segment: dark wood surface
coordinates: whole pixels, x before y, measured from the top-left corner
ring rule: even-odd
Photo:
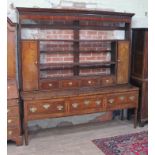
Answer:
[[[140,28],[138,29],[133,29],[132,32],[133,36],[132,47],[132,66],[131,81],[132,83],[140,88],[139,109],[138,112],[138,119],[141,127],[142,126],[148,121],[148,29],[143,29],[145,28],[140,29]]]

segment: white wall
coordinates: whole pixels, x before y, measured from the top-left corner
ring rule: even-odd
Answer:
[[[8,0],[8,16],[12,18],[14,22],[16,19],[15,10],[9,7],[11,6],[9,6],[12,2],[14,5],[14,7],[39,7],[52,8],[70,7],[73,5],[73,2],[84,3],[85,3],[87,8],[105,10],[110,10],[122,12],[128,12],[135,13],[135,15],[133,18],[132,23],[132,27],[148,27],[148,19],[147,15],[148,9],[148,4],[147,0]]]

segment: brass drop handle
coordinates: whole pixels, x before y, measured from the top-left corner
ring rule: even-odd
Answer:
[[[85,100],[84,103],[85,105],[89,105],[90,103],[90,101],[89,100]]]
[[[10,86],[8,86],[8,89],[10,89]]]
[[[130,96],[129,99],[133,101],[135,98],[135,96]]]
[[[34,64],[37,65],[38,63],[38,61],[35,61]]]
[[[98,107],[101,103],[101,100],[97,100],[96,102],[95,100],[96,105],[98,105]]]
[[[12,131],[9,131],[8,134],[11,135],[12,135]]]
[[[49,83],[48,86],[51,87],[54,85],[51,83]]]
[[[73,103],[72,106],[73,108],[77,108],[78,107],[78,103]]]
[[[109,99],[108,102],[112,104],[114,101],[114,99]]]
[[[60,112],[64,107],[62,105],[58,105],[57,108]]]
[[[88,84],[91,84],[93,82],[90,80],[89,79]]]
[[[32,107],[31,109],[30,107],[30,112],[34,113],[35,111],[36,113],[37,109],[36,107]]]
[[[106,79],[106,83],[109,83],[109,81],[110,80]]]
[[[7,113],[11,112],[10,111],[10,109],[7,109]]]
[[[11,123],[13,121],[10,119],[9,118],[8,123]]]
[[[72,86],[73,83],[71,82],[67,83],[70,85],[68,86]]]
[[[116,61],[120,63],[122,61],[119,59]]]
[[[124,96],[120,96],[119,98],[122,102],[125,98]]]
[[[44,109],[48,109],[50,106],[50,104],[44,104],[43,107]]]

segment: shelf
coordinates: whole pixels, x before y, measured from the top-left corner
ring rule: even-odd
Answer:
[[[109,62],[97,62],[81,63],[60,63],[62,64],[56,63],[40,64],[40,69],[41,71],[48,70],[58,70],[67,69],[71,69],[75,66],[78,66],[82,68],[93,68],[104,67],[102,66],[106,67],[110,67],[108,66],[113,65],[117,63],[115,61],[111,61]]]

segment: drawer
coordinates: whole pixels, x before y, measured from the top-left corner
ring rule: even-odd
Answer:
[[[136,94],[130,93],[121,93],[113,95],[108,95],[107,100],[107,107],[110,108],[115,108],[117,109],[122,108],[126,108],[131,106],[132,107],[136,107],[138,103],[138,94],[134,93]]]
[[[43,89],[47,90],[50,89],[58,89],[59,87],[59,81],[49,81],[45,80],[47,81],[40,81],[40,88]]]
[[[70,99],[69,110],[71,113],[79,113],[95,111],[98,112],[96,111],[101,111],[105,109],[105,101],[103,97],[104,96],[99,96],[93,97],[88,96],[84,97],[81,97]]]
[[[93,79],[81,79],[81,81],[80,86],[83,87],[87,87],[91,86],[96,87],[94,86],[99,86],[99,79],[97,78]]]
[[[18,106],[19,104],[19,100],[17,99],[8,99],[7,101],[7,105],[10,106]]]
[[[20,126],[20,122],[19,117],[8,117],[7,120],[7,126],[10,127],[19,127]]]
[[[115,79],[112,75],[111,77],[105,77],[101,79],[101,84],[102,86],[106,86],[113,85],[115,83]]]
[[[62,114],[66,112],[66,105],[64,100],[41,100],[43,101],[38,101],[27,103],[28,113],[29,116],[34,116],[38,115],[38,117],[43,117],[43,115],[44,115],[48,116],[46,115],[54,116],[56,117],[57,115]]]
[[[20,135],[20,128],[16,128],[8,127],[7,132],[7,138],[10,139],[13,137],[16,137]]]
[[[10,117],[10,116],[13,117],[19,117],[19,107],[17,106],[7,106],[7,116]]]
[[[64,88],[78,88],[79,86],[79,81],[77,80],[62,80],[61,83],[61,87]]]
[[[10,99],[14,98],[18,98],[19,94],[18,93],[18,89],[17,84],[15,80],[8,80],[7,87],[7,98]]]

